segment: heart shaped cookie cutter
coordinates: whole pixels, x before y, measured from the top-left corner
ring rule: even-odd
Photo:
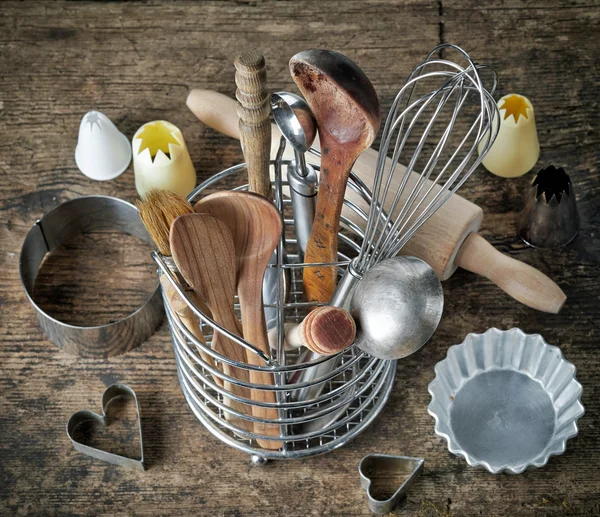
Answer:
[[[382,454],[369,454],[362,459],[358,468],[360,476],[361,485],[367,493],[368,499],[368,504],[371,511],[376,514],[387,514],[397,505],[405,494],[409,487],[421,474],[424,466],[424,459],[420,458]],[[409,476],[402,483],[391,497],[383,500],[378,499],[373,496],[371,490],[373,482],[372,479],[378,471],[390,471],[393,470],[399,470]]]
[[[71,416],[66,427],[67,434],[73,445],[76,450],[82,453],[97,459],[120,466],[134,468],[141,470],[145,470],[142,435],[141,416],[137,397],[133,389],[126,385],[122,384],[113,384],[104,391],[102,398],[102,416],[90,410],[82,410],[78,411]],[[112,453],[86,445],[75,439],[73,433],[77,426],[85,422],[95,421],[107,426],[108,424],[107,408],[111,401],[120,396],[132,399],[135,403],[136,413],[138,425],[140,441],[140,458],[136,459]]]

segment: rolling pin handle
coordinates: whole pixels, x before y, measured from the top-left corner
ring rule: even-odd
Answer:
[[[500,252],[476,232],[472,232],[467,238],[461,247],[455,260],[456,265],[467,270],[486,277],[515,299],[527,306],[548,313],[559,313],[566,300],[566,296],[559,286],[547,276],[538,270],[524,263],[510,257]]]

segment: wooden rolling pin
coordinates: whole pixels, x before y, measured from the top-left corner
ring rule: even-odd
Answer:
[[[516,300],[532,308],[549,313],[558,313],[564,304],[566,297],[563,291],[548,277],[535,268],[501,253],[477,233],[483,218],[483,211],[478,206],[455,194],[428,220],[401,250],[401,254],[415,256],[429,263],[441,280],[447,280],[459,266],[488,278]],[[235,100],[216,92],[207,90],[192,90],[187,99],[187,106],[203,123],[220,132],[234,138],[239,138],[238,120]],[[377,158],[377,150],[367,149],[355,162],[353,171],[371,188]],[[364,228],[364,222],[351,210],[344,206],[342,215]],[[281,134],[274,124],[272,130],[272,157],[278,146]],[[347,197],[366,210],[366,203],[351,190],[347,188]],[[404,168],[399,163],[394,181],[399,182]],[[307,159],[318,164],[318,160],[308,154]],[[287,159],[293,158],[291,152],[283,156]],[[315,140],[314,147],[319,148]]]

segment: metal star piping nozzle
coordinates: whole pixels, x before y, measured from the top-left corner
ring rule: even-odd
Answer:
[[[543,248],[556,248],[566,245],[574,239],[579,229],[579,216],[570,178],[564,169],[551,165],[542,169],[538,172],[525,196],[524,207],[518,218],[518,234],[524,242],[534,247]]]

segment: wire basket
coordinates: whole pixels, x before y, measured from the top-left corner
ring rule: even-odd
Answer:
[[[381,411],[388,399],[396,372],[396,361],[375,359],[352,346],[338,354],[309,361],[309,355],[300,350],[286,351],[283,346],[283,323],[289,322],[299,323],[317,304],[304,301],[302,284],[302,270],[306,265],[300,263],[291,210],[291,201],[287,195],[288,183],[282,177],[282,168],[291,162],[281,159],[281,151],[278,159],[271,162],[274,173],[275,204],[283,215],[284,230],[274,257],[278,260],[268,266],[276,270],[278,281],[277,304],[265,304],[266,310],[276,311],[275,331],[280,343],[269,357],[258,348],[221,328],[195,305],[188,296],[189,289],[178,274],[172,261],[154,251],[153,256],[159,267],[159,275],[165,275],[198,318],[206,344],[199,341],[186,327],[164,298],[165,308],[172,336],[179,380],[183,394],[193,413],[212,434],[229,445],[252,455],[255,464],[271,459],[301,458],[328,452],[342,446],[365,429]],[[188,198],[192,203],[214,190],[247,190],[245,164],[240,164],[220,172],[197,187]],[[363,237],[361,228],[342,215],[337,267],[341,276],[349,262],[359,253]],[[215,352],[210,346],[213,332],[221,332],[251,353],[258,355],[265,364],[260,366],[237,362]],[[268,372],[273,375],[274,385],[260,385],[240,381],[223,373],[218,366],[226,362],[235,372],[239,369]],[[276,403],[260,402],[238,397],[224,387],[223,381],[256,390],[267,390],[276,392]],[[330,360],[334,368],[324,376],[303,382],[303,375],[309,368]],[[370,190],[352,173],[347,185],[368,204],[370,200]],[[279,426],[279,436],[258,435],[247,422]],[[275,408],[278,416],[277,420],[252,417],[252,406]],[[345,205],[366,222],[367,214],[354,203],[346,200]],[[243,403],[247,410],[241,414],[227,404],[228,399]],[[320,394],[311,398],[301,396],[316,385]],[[258,441],[277,444],[278,448],[263,448]],[[236,297],[235,308],[239,317],[239,305]],[[327,423],[322,427],[314,425],[322,421]]]

